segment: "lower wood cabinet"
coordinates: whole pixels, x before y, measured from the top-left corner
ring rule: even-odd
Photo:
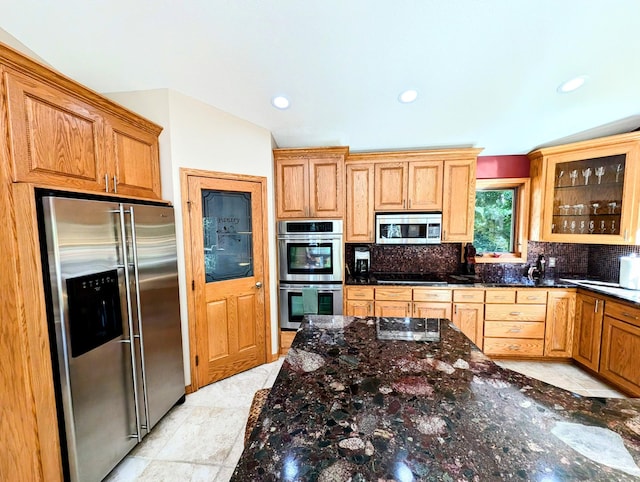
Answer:
[[[606,379],[619,386],[634,396],[640,397],[640,364],[639,360],[640,348],[640,309],[607,300],[605,304],[604,311],[599,373]]]
[[[573,347],[573,358],[582,365],[594,371],[598,371],[600,363],[600,350],[602,334],[602,328],[604,309],[604,299],[599,297],[589,295],[582,293],[578,293],[576,299],[575,329]]]
[[[360,316],[358,317],[374,316],[374,287],[348,286],[345,289],[344,313],[348,316]]]
[[[548,294],[546,312],[546,325],[544,337],[545,341],[544,348],[544,356],[549,357],[557,357],[570,358],[572,355],[573,335],[576,295],[575,291],[569,290],[549,290]]]
[[[484,301],[485,291],[482,289],[469,289],[459,290],[457,289],[453,291],[453,305],[452,322],[456,326],[481,349],[483,348]]]

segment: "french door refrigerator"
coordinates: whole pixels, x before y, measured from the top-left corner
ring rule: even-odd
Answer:
[[[173,208],[151,203],[138,204],[125,200],[77,198],[73,194],[44,191],[37,195],[48,318],[51,341],[64,474],[67,481],[101,481],[175,404],[184,400],[185,393],[179,308],[175,227]]]

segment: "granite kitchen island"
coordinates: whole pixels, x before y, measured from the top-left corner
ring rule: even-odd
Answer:
[[[640,399],[608,399],[583,397],[497,366],[447,320],[440,320],[440,342],[379,340],[377,334],[382,318],[309,315],[298,332],[254,430],[231,479],[235,481],[396,481],[521,480],[544,481],[581,480],[639,480],[640,470]]]

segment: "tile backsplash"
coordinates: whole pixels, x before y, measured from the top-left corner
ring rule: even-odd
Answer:
[[[552,278],[557,276],[588,277],[605,281],[618,282],[620,265],[619,257],[633,253],[640,255],[640,246],[625,246],[535,242],[529,241],[526,264],[496,263],[476,265],[476,273],[487,282],[497,282],[507,279],[514,279],[525,274],[529,266],[535,264],[539,254],[544,254],[547,261],[551,257],[556,258],[556,268],[547,268],[547,277]],[[356,244],[346,243],[345,261],[350,270],[354,268],[354,247],[365,246],[371,250],[371,272],[418,272],[444,274],[461,273],[463,268],[460,260],[462,245],[458,243],[445,243],[437,245],[394,245]]]

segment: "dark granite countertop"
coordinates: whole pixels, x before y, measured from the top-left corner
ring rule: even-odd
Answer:
[[[640,399],[608,399],[583,397],[497,366],[447,320],[442,320],[441,342],[380,341],[376,339],[376,318],[309,315],[298,332],[249,441],[233,474],[232,481],[389,481],[530,480],[534,481],[595,480],[625,481],[640,478]]]
[[[478,277],[470,277],[463,275],[446,275],[446,284],[434,287],[447,288],[482,287],[490,288],[495,287],[507,287],[548,288],[559,288],[576,287],[569,280],[561,278],[548,278],[536,280],[532,280],[525,276],[521,277],[510,277],[497,281],[488,281]],[[364,279],[351,276],[345,277],[345,285],[366,286],[409,286],[405,283],[395,285],[387,283],[382,284],[373,276]],[[427,285],[421,285],[417,283],[411,286],[430,287]]]

